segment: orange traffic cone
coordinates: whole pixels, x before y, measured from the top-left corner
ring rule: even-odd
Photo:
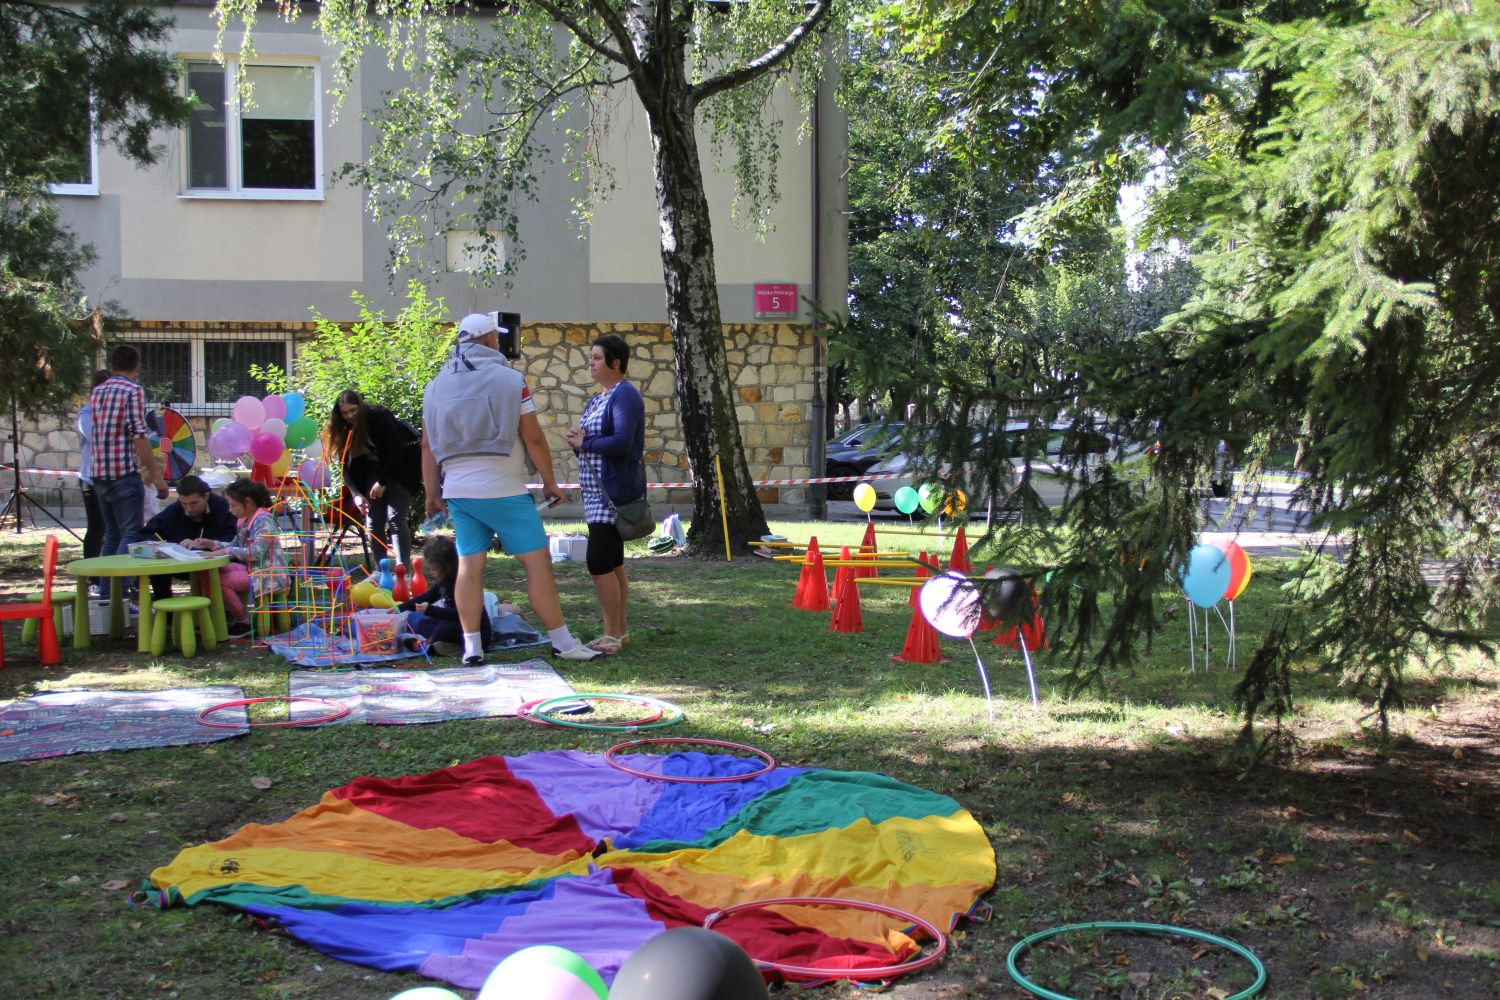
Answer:
[[[835,574],[832,595],[832,600],[835,605],[842,599],[854,572],[853,567],[846,565],[840,565]],[[852,561],[848,546],[842,546],[840,552],[840,564],[846,564]]]
[[[803,596],[803,603],[799,606],[806,610],[819,612],[829,610],[830,603],[826,573],[820,549],[817,548],[815,538],[809,543],[808,558],[812,565],[812,572],[809,577],[806,591]]]
[[[928,552],[923,551],[918,554],[918,566],[914,574],[917,579],[922,580],[929,578],[931,574],[928,568],[929,561]],[[921,589],[921,585],[912,588],[909,600],[910,607],[919,608],[919,593]]]
[[[810,585],[813,568],[813,557],[817,549],[817,540],[815,536],[810,539],[798,579],[791,606],[800,609],[806,609],[807,592]]]
[[[859,549],[861,556],[868,555],[872,556],[878,551],[874,526],[872,521],[867,523],[867,528]],[[862,566],[857,569],[854,575],[859,578],[879,577],[879,571],[872,558],[869,566]]]
[[[968,574],[972,572],[972,566],[968,558],[968,549],[964,526],[960,524],[956,536],[948,567],[950,571]]]
[[[830,631],[845,633],[857,633],[863,631],[862,612],[856,575],[858,570],[854,568],[841,568],[839,573],[846,573],[843,586],[835,603],[830,625]]]
[[[895,661],[921,664],[943,662],[936,632],[923,614],[919,606],[914,606],[902,650],[897,654],[892,655],[891,659]]]

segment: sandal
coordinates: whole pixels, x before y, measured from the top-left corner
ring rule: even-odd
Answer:
[[[588,648],[594,650],[603,655],[612,655],[620,652],[623,642],[621,638],[605,634],[586,644]]]

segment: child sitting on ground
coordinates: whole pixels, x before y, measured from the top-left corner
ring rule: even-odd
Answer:
[[[399,609],[408,612],[407,627],[426,641],[432,652],[438,655],[456,655],[462,652],[463,630],[460,623],[454,594],[458,569],[458,557],[453,539],[445,535],[436,535],[427,540],[422,549],[425,573],[430,586],[427,591],[399,605]],[[492,627],[489,615],[481,611],[480,633],[482,646],[487,649],[492,640]]]
[[[226,615],[230,621],[228,632],[230,636],[242,636],[251,632],[246,605],[270,593],[285,589],[288,585],[287,564],[279,544],[274,517],[269,509],[272,502],[269,492],[262,484],[240,477],[223,490],[231,512],[237,518],[238,526],[235,541],[226,551],[231,561],[220,570],[221,586]],[[226,550],[220,549],[215,552],[222,555]]]

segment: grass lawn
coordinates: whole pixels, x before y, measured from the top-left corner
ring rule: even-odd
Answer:
[[[1303,750],[1294,767],[1241,776],[1226,753],[1238,728],[1229,696],[1236,678],[1222,668],[1189,674],[1185,619],[1170,620],[1141,669],[1081,698],[1064,698],[1048,653],[1036,658],[1043,706],[1034,712],[1018,655],[982,645],[996,698],[991,726],[968,644],[943,640],[950,662],[922,667],[892,661],[908,626],[907,592],[884,588],[863,593],[864,633],[831,634],[826,616],[789,609],[797,568],[753,558],[724,563],[647,555],[632,544],[630,644],[622,654],[588,664],[556,664],[577,689],[644,694],[681,705],[688,721],[663,734],[753,743],[787,763],[878,772],[955,797],[989,833],[999,862],[990,921],[960,925],[944,963],[894,985],[894,998],[1026,997],[1005,972],[1005,954],[1022,935],[1061,923],[1107,920],[1175,924],[1232,937],[1261,956],[1271,977],[1264,998],[1472,998],[1500,996],[1500,669],[1477,657],[1412,677],[1410,707],[1396,718],[1389,746],[1362,727],[1363,709],[1331,680],[1311,673],[1301,679],[1296,729]],[[0,764],[0,875],[11,888],[0,912],[0,959],[7,997],[382,999],[428,981],[344,964],[212,906],[157,911],[130,907],[126,892],[184,847],[225,837],[248,822],[280,822],[358,775],[412,775],[485,755],[571,747],[601,752],[622,737],[491,719],[422,726],[260,730],[218,743]],[[1039,946],[1025,966],[1033,979],[1071,997],[1226,998],[1249,983],[1241,965],[1195,944],[1109,935]],[[287,663],[241,643],[208,656],[151,658],[115,641],[43,670],[8,623],[0,701],[46,690],[240,685],[248,697],[285,694]],[[40,534],[0,537],[0,593],[13,597],[39,584]],[[1245,655],[1277,596],[1278,564],[1262,559],[1237,612]],[[592,586],[581,563],[556,566],[566,616],[584,639],[598,633]],[[788,538],[858,545],[862,525],[776,523]],[[491,556],[487,586],[525,606],[523,582],[513,559]],[[885,533],[881,548],[950,549],[951,543]],[[841,983],[812,994],[833,1000],[865,994]]]

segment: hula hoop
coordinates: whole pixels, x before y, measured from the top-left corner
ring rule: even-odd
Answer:
[[[747,909],[781,905],[830,905],[870,911],[896,917],[922,930],[937,943],[933,953],[894,965],[858,969],[792,965],[752,956],[757,965],[788,975],[821,979],[861,981],[894,978],[926,967],[939,961],[948,949],[946,935],[933,924],[920,916],[877,903],[829,897],[785,897],[739,903],[709,914],[704,920],[703,927],[709,929],[730,914]]]
[[[1048,1000],[1078,1000],[1072,997],[1046,989],[1025,978],[1018,969],[1018,958],[1035,944],[1050,937],[1081,930],[1115,931],[1185,937],[1206,942],[1225,949],[1245,960],[1255,973],[1255,980],[1248,988],[1225,999],[1228,1000],[1246,1000],[1259,992],[1266,983],[1267,977],[1263,964],[1253,952],[1236,942],[1226,938],[1193,929],[1169,925],[1135,922],[1117,922],[1101,921],[1058,926],[1035,933],[1018,942],[1009,952],[1006,962],[1008,972],[1017,985],[1028,992]]]
[[[775,759],[768,753],[750,746],[726,741],[686,738],[653,738],[637,740],[619,744],[608,749],[604,756],[606,762],[616,768],[634,776],[667,782],[703,784],[750,780],[770,771],[776,767]],[[627,767],[612,756],[617,752],[634,747],[665,744],[685,744],[704,745],[746,751],[759,757],[765,764],[758,770],[742,774],[707,777],[685,776],[670,776],[665,774],[644,772]]]
[[[296,696],[269,696],[231,701],[206,708],[198,714],[197,721],[202,725],[217,728],[245,728],[290,727],[314,725],[338,720],[350,714],[350,709],[345,705],[332,699]],[[243,724],[209,720],[208,716],[215,712],[230,708],[247,706],[266,702],[312,702],[327,705],[332,710],[327,715],[310,719],[263,722],[248,721]]]
[[[538,718],[533,714],[534,707],[549,699],[543,698],[538,698],[520,705],[516,710],[517,717],[532,724],[542,726],[552,726],[558,724]],[[664,712],[662,708],[656,707],[653,714],[647,715],[635,720],[624,720],[614,721],[606,720],[598,722],[599,726],[633,727],[655,722],[663,716]]]
[[[624,695],[597,693],[584,693],[548,698],[531,710],[532,715],[548,724],[578,729],[616,731],[623,729],[636,730],[648,730],[662,728],[681,722],[686,716],[680,708],[667,702],[637,695]],[[562,719],[549,714],[548,708],[582,700],[616,701],[637,704],[675,713],[667,718],[647,723],[598,723],[578,722]]]

